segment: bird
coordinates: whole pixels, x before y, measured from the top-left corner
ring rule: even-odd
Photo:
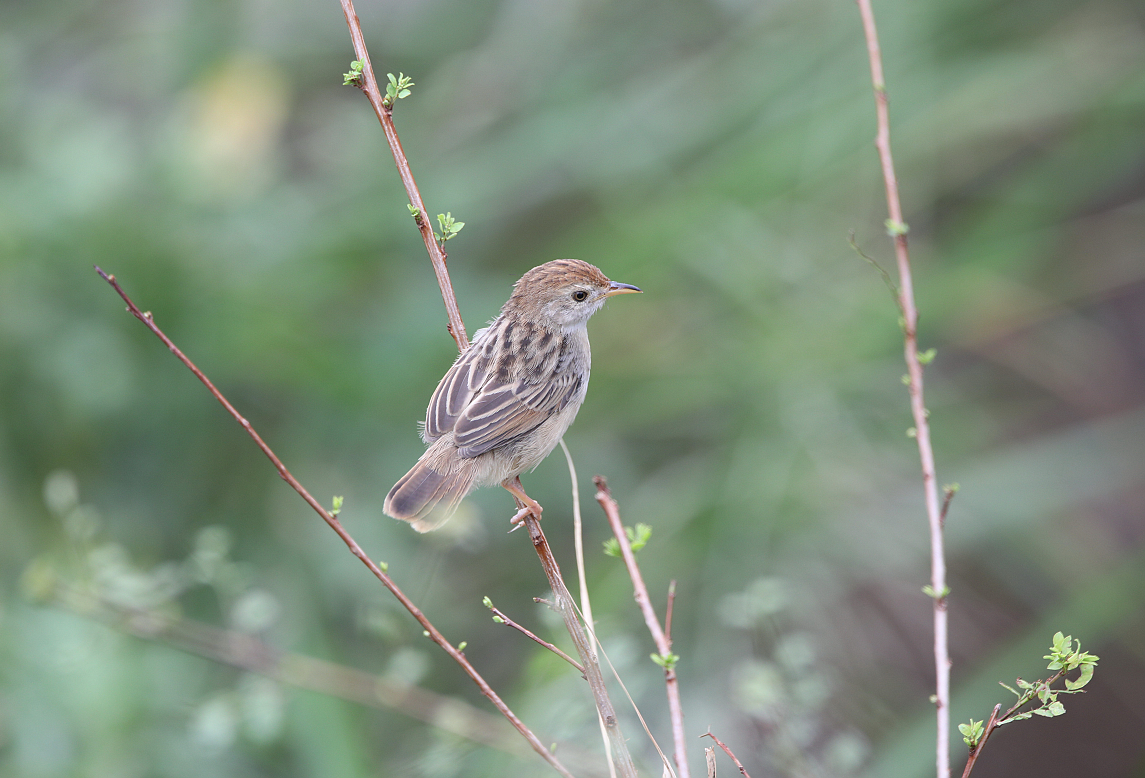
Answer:
[[[536,467],[551,453],[574,419],[586,395],[590,369],[590,348],[586,324],[611,296],[642,292],[637,286],[612,281],[594,265],[578,259],[557,259],[530,269],[514,284],[513,292],[496,317],[478,332],[440,381],[429,402],[420,435],[428,448],[415,465],[390,490],[382,508],[387,515],[410,523],[419,533],[437,529],[453,514],[461,500],[477,487],[501,484],[524,506],[511,520],[518,525],[529,512],[539,519],[542,508],[525,493],[518,476]]]

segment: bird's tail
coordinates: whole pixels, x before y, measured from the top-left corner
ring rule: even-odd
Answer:
[[[416,531],[423,533],[437,529],[451,517],[460,502],[473,489],[472,476],[466,467],[454,472],[440,473],[424,461],[420,461],[395,484],[386,497],[383,508],[384,512],[391,517],[409,522]]]

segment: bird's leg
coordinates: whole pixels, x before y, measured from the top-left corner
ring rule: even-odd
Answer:
[[[518,476],[504,481],[501,485],[514,496],[520,509],[511,519],[511,523],[516,528],[523,524],[525,517],[531,513],[539,521],[543,509],[538,503],[526,494]]]

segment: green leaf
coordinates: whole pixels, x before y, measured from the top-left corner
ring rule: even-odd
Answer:
[[[343,496],[333,496],[332,508],[330,512],[332,516],[336,516],[339,514],[343,504],[344,498]]]
[[[1076,681],[1072,681],[1066,678],[1065,683],[1066,690],[1075,691],[1080,689],[1089,683],[1093,676],[1095,664],[1091,663],[1085,663],[1080,666],[1080,673]]]
[[[666,654],[653,653],[650,656],[653,662],[667,670],[673,670],[679,660],[679,656],[670,652]]]
[[[919,364],[926,365],[931,363],[937,354],[936,348],[931,348],[923,352],[917,354]]]
[[[643,523],[637,523],[634,531],[630,528],[626,528],[626,533],[629,537],[633,552],[638,551],[645,547],[651,538],[653,529],[650,525]]]
[[[363,62],[359,60],[352,61],[350,71],[344,74],[344,85],[352,85],[357,86],[361,84],[361,80],[363,69]]]
[[[1020,692],[1004,683],[1000,682],[998,683],[1016,696],[1020,697],[1022,696]]]
[[[491,609],[494,607],[491,600],[488,596],[484,596],[482,600],[483,605],[487,608]]]
[[[635,528],[631,527],[625,527],[625,533],[628,539],[631,550],[635,553],[646,546],[652,535],[653,529],[650,525],[643,523],[638,523]],[[621,556],[619,541],[614,537],[603,541],[604,553],[610,556],[617,557]]]
[[[1055,701],[1046,706],[1032,711],[1033,714],[1045,717],[1054,717],[1062,715],[1065,713],[1064,705],[1061,702]]]
[[[971,719],[969,723],[958,725],[958,730],[963,736],[964,743],[970,748],[974,748],[978,745],[984,732],[984,726],[983,721],[976,721]]]

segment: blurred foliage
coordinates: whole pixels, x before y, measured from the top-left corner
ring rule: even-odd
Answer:
[[[421,452],[415,424],[454,353],[437,289],[379,127],[363,97],[340,80],[353,56],[338,4],[292,0],[12,1],[0,13],[0,776],[551,775],[541,762],[478,746],[404,716],[274,684],[28,599],[54,575],[229,629],[254,629],[276,647],[407,680],[489,709],[475,689],[289,489],[236,425],[91,271],[108,270],[222,389],[319,500],[346,495],[340,518],[451,639],[468,641],[467,655],[542,739],[600,752],[588,691],[560,660],[488,620],[480,596],[562,646],[559,623],[529,600],[545,586],[523,533],[504,534],[513,503],[499,490],[480,491],[442,533],[421,537],[381,514],[383,495]],[[582,257],[646,294],[616,301],[592,321],[595,370],[588,399],[567,439],[581,472],[589,549],[600,549],[607,527],[589,499],[592,473],[607,474],[626,524],[656,528],[639,561],[661,614],[669,579],[678,581],[673,631],[689,732],[715,731],[752,770],[775,775],[933,775],[927,537],[894,308],[878,275],[847,246],[851,229],[861,250],[890,267],[884,200],[873,146],[873,104],[857,10],[848,2],[575,0],[361,2],[358,7],[376,71],[411,74],[418,88],[394,107],[397,126],[429,209],[463,218],[467,230],[450,244],[452,278],[470,332],[494,315],[520,273],[552,257]],[[984,718],[1005,693],[995,681],[1039,672],[1046,634],[1075,634],[1102,656],[1102,669],[1064,717],[1028,722],[992,739],[974,775],[1142,775],[1145,565],[1145,10],[1131,0],[878,3],[896,156],[914,257],[923,349],[936,348],[927,386],[940,478],[962,484],[948,515],[955,722]],[[587,562],[600,636],[662,744],[668,742],[661,675],[619,561],[595,552]],[[558,455],[524,480],[572,577],[568,475]],[[628,738],[651,775],[657,760],[626,713]]]

